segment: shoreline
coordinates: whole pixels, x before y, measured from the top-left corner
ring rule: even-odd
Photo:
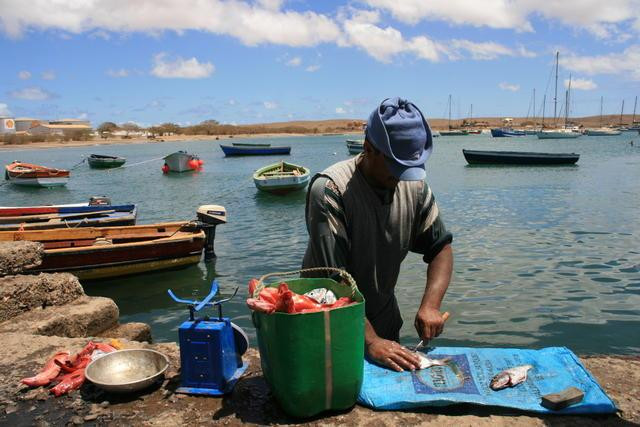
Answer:
[[[313,134],[305,133],[303,134],[287,133],[240,134],[231,136],[227,135],[175,135],[160,137],[153,139],[149,139],[145,137],[139,137],[127,139],[116,138],[98,139],[83,141],[70,141],[66,142],[58,141],[37,142],[22,144],[6,144],[0,145],[0,151],[19,151],[31,149],[42,149],[72,147],[82,147],[110,145],[156,144],[170,142],[192,142],[201,141],[222,142],[247,139],[270,138],[304,137],[317,136],[347,136],[361,134],[361,132],[346,132],[342,133]]]

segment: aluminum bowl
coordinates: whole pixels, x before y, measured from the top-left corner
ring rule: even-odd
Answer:
[[[161,353],[148,349],[130,349],[109,353],[91,362],[87,367],[85,371],[86,378],[99,387],[107,391],[121,393],[141,390],[151,385],[162,377],[169,365],[167,357]]]

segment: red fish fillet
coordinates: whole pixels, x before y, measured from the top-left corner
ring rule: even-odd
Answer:
[[[45,365],[41,371],[36,375],[32,377],[22,379],[21,382],[26,385],[33,387],[41,386],[49,384],[60,372],[60,368],[59,364],[63,364],[69,360],[69,352],[59,352],[54,355]]]

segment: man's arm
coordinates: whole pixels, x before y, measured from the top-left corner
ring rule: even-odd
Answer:
[[[446,244],[429,264],[427,270],[427,279],[425,289],[421,303],[415,319],[415,324],[416,330],[421,339],[428,340],[439,336],[442,332],[444,325],[444,320],[440,311],[440,307],[445,294],[448,288],[452,274],[453,266],[453,252],[450,244]]]

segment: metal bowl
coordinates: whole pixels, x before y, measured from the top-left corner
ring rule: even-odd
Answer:
[[[132,392],[144,389],[162,377],[169,365],[167,357],[161,353],[148,349],[130,349],[109,353],[91,362],[87,367],[85,371],[86,378],[99,387],[110,392]]]

